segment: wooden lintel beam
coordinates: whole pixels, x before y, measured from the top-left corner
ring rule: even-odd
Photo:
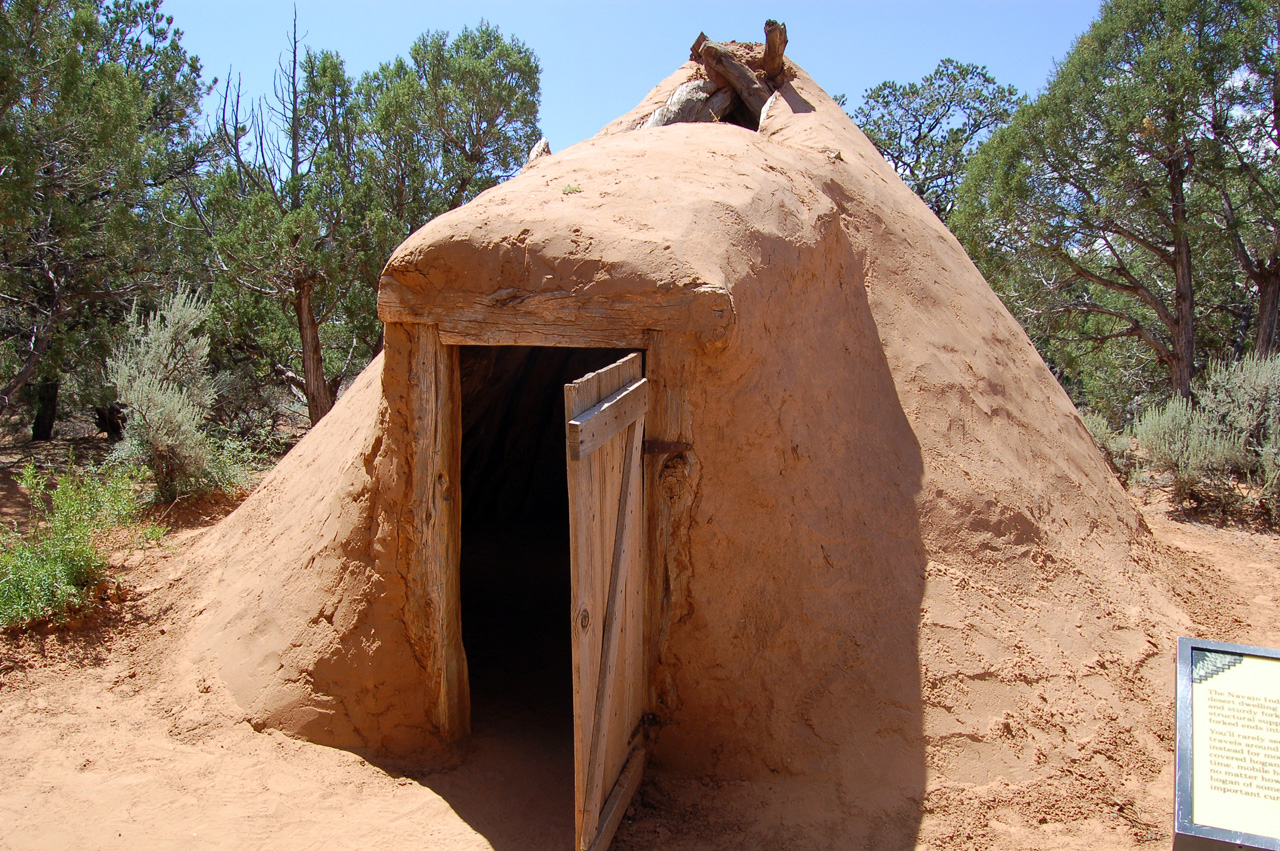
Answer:
[[[497,326],[485,321],[446,320],[439,326],[440,340],[447,345],[526,346],[544,347],[553,346],[624,349],[644,349],[650,345],[650,332],[645,329],[590,329],[572,325],[528,325],[521,327]]]
[[[689,332],[705,343],[719,341],[729,334],[734,320],[730,298],[725,291],[709,288],[650,289],[641,292],[585,295],[560,290],[533,292],[506,288],[492,293],[442,292],[404,285],[395,275],[385,275],[381,281],[378,298],[379,317],[383,322],[436,325],[445,344],[573,345],[611,347],[644,347],[650,331]]]

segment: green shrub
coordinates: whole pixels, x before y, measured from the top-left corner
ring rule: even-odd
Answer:
[[[1280,523],[1280,430],[1272,432],[1260,453],[1262,469],[1260,480],[1260,503],[1273,524]]]
[[[1233,363],[1215,362],[1195,381],[1196,405],[1179,398],[1146,411],[1133,428],[1146,469],[1171,476],[1174,497],[1181,505],[1188,502],[1222,515],[1247,508],[1269,514],[1272,522],[1280,522],[1280,356],[1262,357],[1249,356]]]
[[[262,457],[248,442],[229,435],[210,437],[208,462],[200,481],[203,490],[231,494],[243,491],[249,485],[252,471],[261,465]]]
[[[1196,392],[1200,407],[1212,421],[1212,426],[1222,435],[1242,440],[1242,473],[1248,476],[1263,473],[1263,449],[1280,431],[1280,358],[1248,356],[1232,364],[1215,363],[1206,372]]]
[[[211,413],[211,419],[219,430],[250,450],[254,458],[263,455],[281,455],[284,451],[280,426],[290,419],[288,394],[276,384],[253,373],[247,364],[239,364],[218,373],[221,384],[217,398]]]
[[[1214,417],[1202,409],[1196,408],[1186,399],[1175,397],[1163,405],[1148,409],[1135,425],[1134,433],[1144,453],[1148,469],[1171,476],[1174,499],[1180,504],[1189,502],[1217,513],[1229,512],[1237,507],[1242,497],[1233,474],[1239,468],[1244,457],[1242,438],[1219,429]]]
[[[1113,431],[1105,417],[1090,411],[1082,411],[1080,416],[1095,444],[1122,482],[1127,484],[1135,468],[1136,458],[1133,448],[1132,436],[1126,431]]]
[[[82,472],[68,472],[57,477],[56,486],[50,490],[48,473],[28,463],[19,481],[30,497],[28,533],[23,537],[14,532],[0,533],[0,627],[64,615],[71,606],[82,604],[101,578],[105,560],[98,537],[104,529],[129,522],[136,516],[135,478],[125,471],[88,469]]]
[[[113,460],[143,466],[153,474],[158,501],[169,501],[189,493],[236,490],[244,484],[250,452],[241,441],[213,437],[208,432],[209,413],[218,393],[218,382],[212,377],[208,363],[210,339],[199,330],[209,315],[208,305],[190,292],[180,292],[168,297],[144,323],[136,314],[130,321],[129,333],[133,341],[117,348],[108,363],[108,375],[129,412],[124,438],[113,453]]]

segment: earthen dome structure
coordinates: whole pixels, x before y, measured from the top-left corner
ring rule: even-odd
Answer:
[[[564,712],[573,700],[579,812],[603,830],[611,797],[649,771],[770,791],[769,801],[809,801],[785,814],[762,805],[758,835],[782,842],[796,829],[816,847],[914,847],[930,814],[964,789],[1016,804],[1026,790],[1153,783],[1159,768],[1135,772],[1104,756],[1123,751],[1150,763],[1162,749],[1146,703],[1169,687],[1144,667],[1176,614],[1142,567],[1146,532],[1055,379],[946,227],[916,198],[829,95],[790,63],[754,130],[726,122],[641,126],[680,87],[705,73],[691,61],[595,138],[531,162],[524,172],[415,232],[388,260],[378,293],[386,350],[241,507],[204,538],[193,557],[217,564],[222,574],[194,629],[191,660],[223,681],[250,723],[332,746],[401,757],[437,752],[467,738],[482,651],[499,660],[489,682],[514,682],[501,660],[534,639],[523,613],[542,612],[556,643],[534,649],[564,669]],[[514,596],[514,608],[468,611],[471,600]]]

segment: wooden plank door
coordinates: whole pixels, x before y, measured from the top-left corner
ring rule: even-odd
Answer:
[[[605,851],[640,781],[644,757],[640,733],[643,692],[643,560],[642,437],[649,392],[640,354],[630,354],[612,365],[565,386],[573,596],[572,625],[575,740],[576,847],[585,851]]]

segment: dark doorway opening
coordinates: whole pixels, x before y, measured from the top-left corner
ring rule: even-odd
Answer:
[[[467,655],[471,701],[472,742],[466,772],[483,772],[490,794],[508,805],[491,809],[487,826],[471,822],[498,849],[567,848],[574,838],[574,781],[570,564],[563,386],[618,359],[624,352],[607,349],[464,346],[460,351],[462,414],[462,536],[460,568],[463,643]]]

